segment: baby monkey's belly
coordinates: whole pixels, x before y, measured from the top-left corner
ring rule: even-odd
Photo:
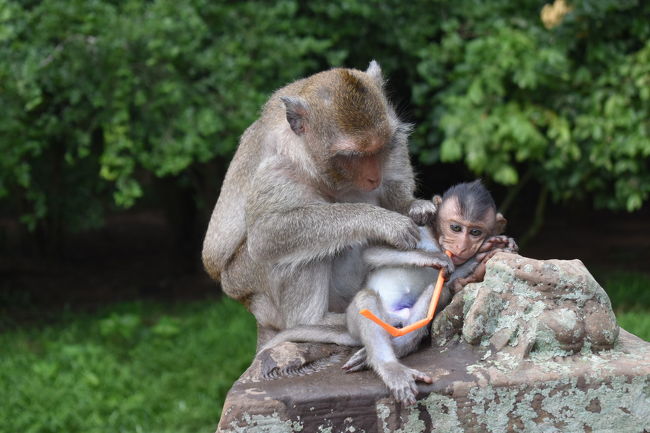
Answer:
[[[428,285],[433,284],[437,278],[438,270],[426,267],[386,267],[374,271],[368,276],[367,286],[378,294],[385,310],[388,314],[388,321],[392,326],[401,327],[411,322],[412,308]]]

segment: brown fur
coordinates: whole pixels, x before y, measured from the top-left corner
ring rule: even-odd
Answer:
[[[265,105],[259,118],[244,133],[227,173],[205,237],[203,255],[204,267],[215,280],[219,280],[225,293],[236,299],[249,301],[248,307],[261,326],[280,330],[300,324],[326,323],[330,314],[328,300],[354,295],[342,294],[333,287],[332,261],[370,241],[382,242],[401,249],[414,247],[418,236],[414,223],[405,215],[413,202],[414,181],[407,148],[407,136],[410,128],[398,119],[383,92],[383,80],[379,66],[373,61],[366,72],[350,69],[332,69],[292,83],[278,90]],[[342,279],[349,290],[358,290],[364,268],[358,267],[359,275],[347,275]],[[377,172],[382,175],[376,188],[372,178]],[[341,148],[348,152],[345,157],[338,154]],[[369,158],[362,164],[355,158]],[[365,168],[369,174],[358,173]]]

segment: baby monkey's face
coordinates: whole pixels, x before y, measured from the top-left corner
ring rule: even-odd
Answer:
[[[464,263],[475,255],[485,240],[492,235],[496,224],[496,214],[494,210],[488,209],[480,220],[467,220],[460,212],[457,199],[453,197],[442,202],[438,211],[436,226],[438,241],[442,249],[452,252],[451,261],[457,266]]]

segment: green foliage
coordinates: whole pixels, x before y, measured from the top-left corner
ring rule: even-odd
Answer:
[[[591,194],[597,206],[633,211],[640,208],[650,194],[650,89],[650,23],[647,19],[650,4],[638,1],[572,1],[572,8],[557,28],[545,29],[539,17],[539,2],[513,2],[503,0],[472,6],[473,1],[457,2],[444,26],[432,36],[441,42],[422,48],[422,60],[418,66],[422,81],[416,94],[418,103],[428,100],[432,107],[419,129],[416,144],[426,161],[436,161],[430,156],[430,130],[438,126],[443,130],[439,159],[443,161],[462,161],[474,172],[506,185],[516,185],[525,170],[532,170],[535,178],[550,191],[556,200],[568,200]]]
[[[255,349],[255,326],[253,317],[234,301],[226,299],[218,302],[192,303],[176,309],[148,303],[123,305],[111,308],[110,312],[90,317],[74,319],[67,324],[0,334],[0,401],[0,432],[84,432],[128,431],[145,432],[187,432],[214,431],[226,393],[234,381],[250,363]]]
[[[28,3],[0,0],[0,84],[0,105],[4,110],[0,122],[0,200],[11,193],[22,196],[16,205],[31,229],[48,216],[76,229],[96,225],[112,194],[115,204],[128,208],[142,195],[148,172],[159,178],[179,174],[194,164],[233,153],[240,134],[257,115],[260,106],[272,90],[316,67],[304,53],[323,51],[329,43],[303,34],[294,25],[297,2],[218,2],[206,1],[179,2],[167,0],[114,2],[106,0],[60,2],[55,0]]]
[[[81,229],[98,225],[107,206],[129,207],[145,194],[151,179],[187,173],[216,158],[227,163],[243,130],[255,119],[263,102],[273,90],[290,81],[328,67],[342,65],[364,68],[373,57],[381,61],[398,104],[408,107],[417,126],[412,147],[423,164],[462,161],[472,172],[508,186],[518,183],[527,172],[559,201],[590,196],[597,206],[633,211],[640,208],[650,195],[650,3],[637,0],[571,1],[572,10],[552,29],[545,28],[540,18],[541,3],[532,0],[446,1],[347,0],[339,2],[261,1],[234,2],[199,0],[176,2],[169,0],[18,1],[0,0],[0,105],[0,199],[10,205],[30,228],[41,226],[53,232],[63,227]],[[218,183],[205,175],[195,177],[194,182]]]

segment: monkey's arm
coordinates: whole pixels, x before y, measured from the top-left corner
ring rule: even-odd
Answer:
[[[372,205],[360,203],[328,203],[324,204],[310,204],[290,209],[280,213],[266,214],[256,221],[252,221],[249,227],[248,240],[249,253],[256,260],[295,263],[332,256],[350,246],[362,245],[371,240],[386,242],[399,248],[406,249],[414,248],[418,239],[418,232],[411,220],[404,216]]]
[[[283,168],[281,162],[276,162],[275,166],[268,164],[253,184],[258,186],[246,204],[246,220],[248,228],[248,250],[254,260],[287,263],[295,263],[311,261],[334,255],[349,246],[360,245],[372,240],[382,242],[404,249],[414,248],[419,238],[419,233],[417,227],[410,218],[368,203],[331,203],[321,197],[321,193],[309,185],[298,181],[290,173],[290,168]]]
[[[429,267],[440,269],[443,268],[448,272],[453,272],[454,266],[448,256],[441,252],[437,252],[420,250],[402,251],[387,247],[376,246],[366,248],[362,255],[364,262],[368,264],[371,268],[378,268],[386,266],[406,266]]]
[[[218,199],[211,216],[203,244],[202,259],[205,269],[213,279],[219,280],[222,272],[244,241],[246,234],[245,220],[241,217],[245,211],[246,196],[248,192],[249,183],[256,166],[259,162],[259,152],[251,148],[250,136],[256,128],[257,121],[242,136],[240,147],[233,158],[223,181]]]

